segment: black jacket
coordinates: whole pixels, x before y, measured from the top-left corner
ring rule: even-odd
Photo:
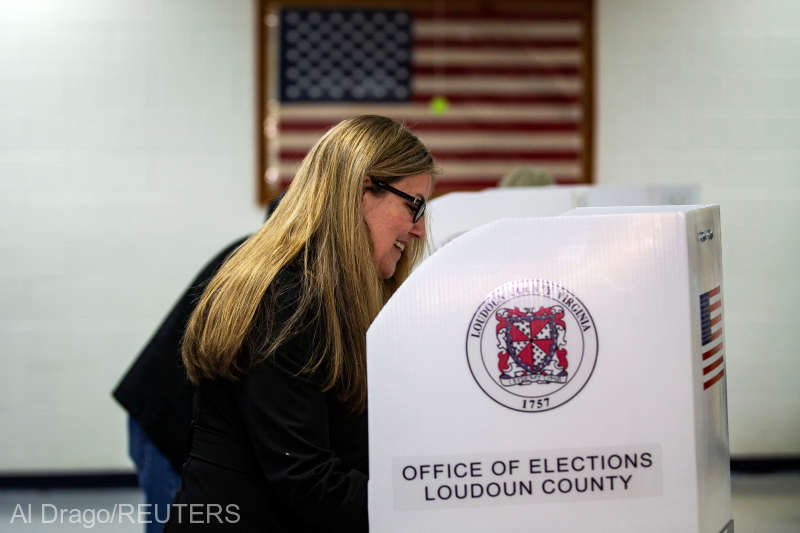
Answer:
[[[166,532],[193,530],[263,531],[273,533],[346,531],[352,533],[367,531],[367,414],[349,414],[332,392],[322,392],[322,376],[297,374],[321,340],[314,323],[308,321],[275,355],[258,365],[237,381],[218,379],[201,382],[197,392],[198,412],[190,457],[184,467],[181,487]],[[278,286],[277,321],[282,322],[290,315],[299,296],[297,271],[285,268],[271,286]],[[187,514],[190,503],[201,511],[193,525]],[[211,517],[202,515],[203,509],[222,507],[222,515]],[[246,343],[251,349],[269,338]]]
[[[244,241],[246,236],[230,244],[208,263],[189,286],[166,317],[113,392],[114,397],[138,423],[160,451],[167,457],[176,472],[180,472],[189,450],[192,415],[192,401],[194,388],[188,380],[180,356],[180,344],[189,317],[206,284],[218,270],[226,258]]]

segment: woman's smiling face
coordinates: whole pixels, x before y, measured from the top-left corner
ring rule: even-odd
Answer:
[[[424,216],[414,223],[408,201],[395,194],[371,186],[367,177],[362,203],[363,217],[368,226],[373,247],[373,259],[381,279],[387,279],[392,277],[406,245],[413,239],[423,239],[425,233]],[[422,173],[391,182],[391,186],[413,197],[419,197],[427,201],[431,192],[432,179],[429,173]]]

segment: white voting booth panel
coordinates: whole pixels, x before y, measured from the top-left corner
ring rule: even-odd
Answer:
[[[718,532],[732,530],[725,366],[722,331],[722,290],[719,209],[710,207],[576,209],[567,216],[502,220],[477,228],[452,241],[423,262],[390,300],[368,330],[369,442],[370,463],[369,514],[372,532],[526,532],[540,530],[579,532]]]
[[[427,208],[430,239],[435,250],[466,231],[501,218],[551,216],[559,215],[572,208],[592,206],[620,206],[687,205],[699,202],[699,188],[694,185],[609,185],[493,188],[475,192],[453,192],[431,200]]]
[[[436,249],[462,234],[478,226],[506,217],[555,216],[577,206],[576,199],[577,191],[570,187],[518,187],[516,188],[496,188],[475,192],[454,192],[435,198],[429,202],[425,212],[428,222],[429,237],[434,249]]]
[[[576,207],[617,206],[646,206],[669,205],[691,205],[699,202],[699,185],[668,185],[646,184],[601,184],[603,185],[579,186],[572,187],[576,193]]]

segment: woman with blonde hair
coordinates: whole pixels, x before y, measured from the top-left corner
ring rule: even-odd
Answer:
[[[267,222],[232,254],[207,286],[187,326],[182,351],[187,373],[198,389],[192,453],[183,468],[182,487],[174,502],[166,532],[197,528],[284,532],[367,531],[366,329],[423,253],[425,231],[424,210],[431,191],[434,162],[426,147],[403,126],[386,117],[362,116],[341,122],[326,133],[306,155],[285,196]]]

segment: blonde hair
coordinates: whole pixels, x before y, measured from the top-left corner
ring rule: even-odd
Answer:
[[[308,152],[284,197],[265,224],[233,253],[208,284],[189,320],[182,347],[183,360],[190,380],[196,384],[202,379],[221,378],[235,380],[254,365],[274,355],[311,317],[319,321],[321,338],[314,344],[321,349],[308,355],[301,372],[323,372],[325,390],[336,389],[340,400],[357,412],[366,408],[366,330],[387,299],[408,275],[423,253],[425,241],[413,240],[406,248],[392,278],[381,281],[372,257],[372,244],[361,211],[365,175],[379,177],[389,182],[420,173],[436,173],[433,158],[423,144],[403,126],[389,118],[367,115],[342,121],[327,132]],[[290,318],[282,324],[276,323],[276,310],[262,304],[266,293],[280,271],[296,258],[299,271],[300,297]],[[251,343],[247,335],[262,325],[269,336],[259,353],[247,353]],[[254,324],[263,318],[267,324]]]

